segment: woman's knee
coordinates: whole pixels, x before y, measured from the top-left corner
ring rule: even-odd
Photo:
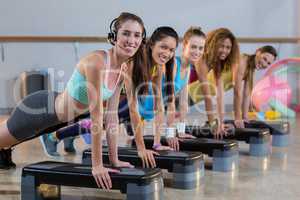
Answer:
[[[5,121],[1,123],[0,128],[0,149],[3,148],[5,148],[10,147],[19,142],[9,131],[7,127],[7,122]]]

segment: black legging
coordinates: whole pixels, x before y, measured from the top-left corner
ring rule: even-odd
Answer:
[[[25,141],[32,139],[41,135],[50,133],[55,132],[56,132],[56,137],[60,140],[65,139],[63,138],[74,137],[83,134],[90,133],[90,129],[81,126],[79,122],[80,120],[85,119],[90,117],[90,115],[87,111],[87,113],[81,115],[77,117],[73,120],[68,122],[61,123],[57,125],[44,129],[34,136],[26,139]],[[128,135],[134,135],[133,130],[131,124],[128,105],[127,99],[126,98],[120,102],[118,110],[119,123],[123,123],[125,126]]]
[[[61,129],[66,128],[73,125],[77,125],[80,120],[87,118],[90,116],[89,112],[83,114],[79,116],[78,116],[74,119],[72,121],[61,123],[57,125],[50,127],[47,128],[41,131],[35,135],[29,138],[24,139],[26,140],[21,141],[13,146],[17,146],[16,145],[25,141],[27,141],[40,136],[44,134],[48,134],[53,132],[58,131]],[[76,136],[80,134],[80,131],[78,130],[76,135],[73,136]],[[61,138],[62,139],[69,137],[71,137],[72,136],[68,136]]]
[[[83,134],[90,133],[90,129],[87,128],[81,125],[79,121],[90,117],[90,113],[86,113],[77,117],[73,120],[69,122],[61,123],[55,126],[53,126],[43,130],[33,137],[41,136],[40,135],[49,133],[56,132],[56,137],[60,140],[65,139],[63,138],[74,137]],[[119,123],[123,123],[125,126],[128,135],[134,135],[133,130],[131,124],[127,100],[126,98],[120,102],[118,110]],[[31,139],[34,137],[30,138]]]

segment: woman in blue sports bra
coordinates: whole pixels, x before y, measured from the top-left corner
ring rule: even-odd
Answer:
[[[153,149],[158,150],[167,150],[171,148],[169,147],[160,145],[160,129],[162,125],[163,121],[164,111],[164,105],[162,93],[162,84],[163,74],[166,74],[165,78],[168,82],[172,82],[173,78],[173,71],[172,67],[174,63],[174,56],[176,48],[177,47],[179,38],[176,32],[172,27],[160,27],[155,30],[147,42],[146,46],[147,66],[146,68],[149,69],[151,77],[151,82],[146,83],[139,88],[145,88],[148,90],[148,94],[144,96],[140,96],[137,98],[138,102],[132,102],[130,99],[122,101],[119,107],[119,118],[125,125],[130,127],[130,123],[128,123],[132,118],[128,112],[127,105],[133,104],[134,105],[138,105],[139,112],[142,118],[149,121],[154,118],[154,129],[155,133]],[[166,102],[171,104],[173,101],[174,91],[172,83],[166,87],[165,91],[167,95]],[[130,133],[132,132],[131,128],[126,130]]]
[[[110,27],[111,31],[108,36],[109,40],[114,46],[107,51],[100,50],[92,52],[80,60],[65,90],[60,94],[50,91],[39,91],[28,96],[21,101],[14,110],[9,118],[0,125],[0,149],[4,148],[8,148],[23,141],[39,136],[46,129],[71,120],[84,112],[89,111],[91,116],[92,150],[92,173],[98,186],[109,190],[113,186],[108,172],[117,172],[116,170],[105,168],[102,161],[102,146],[101,142],[103,121],[104,118],[108,129],[107,135],[109,143],[109,147],[111,162],[114,166],[123,166],[132,167],[129,163],[119,161],[117,153],[116,135],[118,130],[114,128],[118,120],[117,113],[118,102],[123,81],[128,91],[135,91],[138,85],[148,81],[148,74],[143,67],[145,58],[143,54],[143,45],[142,43],[145,38],[145,30],[143,22],[138,16],[130,13],[122,13],[119,17],[113,20]],[[136,138],[139,156],[147,166],[155,167],[154,154],[158,154],[150,150],[146,150],[142,137],[141,129],[135,128]],[[139,123],[139,116],[135,106],[130,106],[130,112],[134,119],[132,123]],[[104,116],[103,105],[103,100],[107,100],[107,111]],[[132,74],[125,76],[127,70],[132,70]],[[134,101],[135,96],[127,95]],[[131,66],[126,66],[125,62],[130,62]],[[130,77],[130,85],[125,77]],[[138,124],[133,124],[133,127],[138,127]]]

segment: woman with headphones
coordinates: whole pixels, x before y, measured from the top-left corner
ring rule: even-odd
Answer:
[[[108,172],[117,172],[116,170],[105,168],[102,161],[102,146],[101,141],[103,129],[103,122],[106,121],[107,133],[111,162],[115,166],[120,167],[125,166],[130,167],[130,164],[119,160],[117,154],[116,136],[118,132],[114,127],[118,122],[117,110],[120,92],[124,81],[127,88],[132,90],[128,94],[129,98],[135,98],[132,94],[138,85],[148,81],[148,75],[144,69],[143,42],[145,38],[145,30],[143,22],[140,17],[130,13],[120,13],[122,14],[111,23],[112,30],[108,38],[114,46],[107,51],[103,50],[98,50],[91,53],[82,58],[77,65],[64,91],[60,94],[52,91],[38,91],[28,96],[21,101],[14,110],[9,118],[0,124],[0,156],[3,157],[4,148],[9,148],[29,138],[39,136],[45,129],[73,119],[77,116],[89,110],[91,117],[92,151],[92,173],[98,186],[109,190],[112,186],[111,180]],[[132,116],[133,126],[136,131],[136,139],[139,155],[143,161],[148,166],[155,167],[154,152],[146,149],[143,140],[141,131],[138,127],[140,122],[138,113],[135,106],[130,106],[130,112]],[[127,70],[133,71],[133,77],[126,76]],[[107,101],[107,110],[104,114],[103,101]],[[124,62],[133,63],[125,69]],[[132,87],[128,87],[128,77],[130,77]]]

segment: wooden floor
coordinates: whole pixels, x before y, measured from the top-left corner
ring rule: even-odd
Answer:
[[[292,122],[292,129],[290,137],[290,145],[285,148],[272,148],[272,155],[262,158],[248,156],[248,145],[240,142],[240,147],[239,168],[232,172],[228,173],[216,172],[209,170],[205,170],[205,177],[199,188],[192,190],[184,190],[174,189],[166,187],[164,191],[165,200],[198,199],[219,200],[223,199],[234,200],[246,200],[250,199],[257,200],[283,200],[298,200],[300,196],[300,132],[299,117],[296,121]],[[56,158],[49,158],[44,154],[39,140],[35,139],[17,146],[13,152],[13,159],[17,165],[16,169],[6,171],[4,170],[0,171],[0,200],[15,200],[20,199],[20,180],[22,167],[31,163],[46,160],[55,160],[76,162],[80,162],[82,150],[88,147],[81,138],[76,140],[77,155],[69,155],[64,152],[60,143],[59,147],[60,157]],[[126,197],[117,191],[107,192],[95,189],[82,188],[62,187],[62,199],[75,200],[100,199],[123,199]],[[124,133],[121,133],[120,142],[122,145],[127,139]],[[204,116],[190,116],[189,121],[200,118]],[[205,162],[209,164],[211,160],[207,158]]]

